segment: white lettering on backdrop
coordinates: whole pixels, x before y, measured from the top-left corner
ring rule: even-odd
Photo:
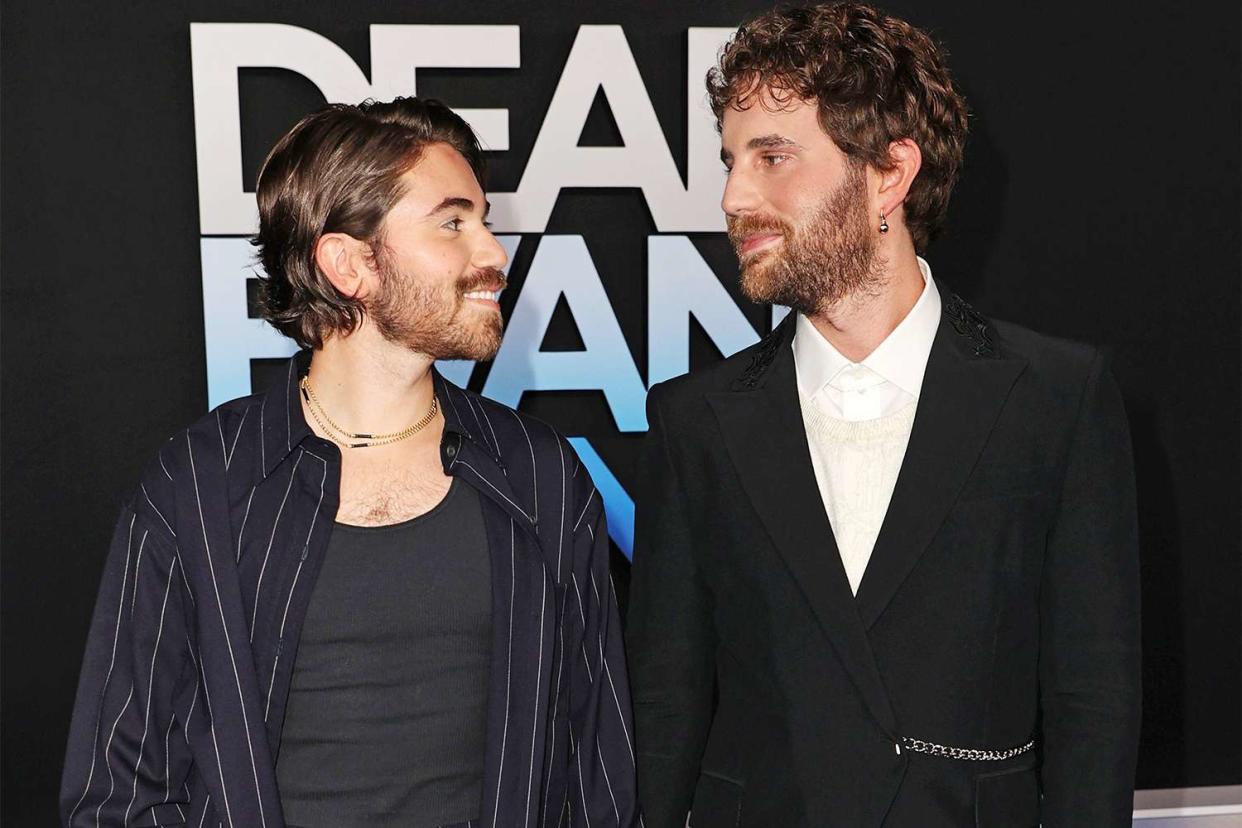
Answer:
[[[683,184],[622,28],[614,25],[582,25],[578,31],[515,193],[491,192],[493,227],[512,258],[522,236],[538,247],[513,310],[504,341],[482,392],[515,408],[527,390],[601,390],[620,431],[645,431],[645,387],[582,236],[530,237],[543,232],[563,187],[639,188],[659,234],[723,232],[724,221],[719,204],[724,182],[713,116],[706,104],[703,79],[731,28],[689,28],[686,36],[687,174]],[[265,23],[193,23],[190,31],[209,404],[250,393],[250,360],[288,356],[296,346],[247,312],[246,282],[258,269],[248,239],[258,226],[255,198],[243,188],[238,72],[246,68],[278,68],[298,73],[315,85],[329,102],[355,102],[416,94],[419,68],[520,69],[520,27],[509,25],[371,25],[370,30],[370,79],[344,50],[320,34],[295,26]],[[757,335],[686,235],[649,235],[648,246],[648,383],[655,383],[688,369],[689,321],[692,315],[718,348],[727,355],[757,340]],[[457,109],[489,151],[508,151],[510,108]],[[564,295],[585,344],[578,352],[542,352],[539,347],[556,305]],[[620,133],[621,147],[582,147],[577,144],[595,97],[601,89]],[[608,480],[609,514],[632,522],[632,504],[596,454],[580,441],[594,478]],[[474,364],[453,361],[439,366],[449,379],[465,384]],[[619,524],[615,536],[628,554],[628,528]]]

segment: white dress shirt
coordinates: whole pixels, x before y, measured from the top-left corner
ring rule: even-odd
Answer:
[[[793,345],[799,394],[815,476],[851,588],[857,592],[890,501],[908,442],[930,351],[941,317],[941,300],[927,263],[920,257],[918,263],[925,286],[915,305],[887,338],[860,363],[853,363],[837,351],[804,316],[798,315]]]
[[[930,351],[941,316],[941,299],[926,261],[918,256],[917,261],[924,280],[924,290],[911,310],[886,339],[860,363],[852,363],[827,341],[804,315],[798,315],[793,343],[799,391],[802,398],[815,401],[828,415],[849,421],[868,420],[896,412],[918,399]]]

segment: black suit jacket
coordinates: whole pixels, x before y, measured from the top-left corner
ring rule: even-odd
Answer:
[[[1097,350],[982,319],[956,296],[948,296],[928,364],[910,440],[890,506],[857,595],[851,593],[816,482],[798,402],[792,348],[792,317],[761,342],[712,368],[653,387],[648,402],[650,429],[639,497],[627,638],[635,714],[640,796],[648,828],[683,828],[689,810],[693,828],[725,826],[980,826],[1129,826],[1140,701],[1137,527],[1130,442],[1119,392]],[[1037,750],[1004,761],[971,761],[924,755],[899,747],[903,736],[958,748],[1003,749],[1037,739]]]

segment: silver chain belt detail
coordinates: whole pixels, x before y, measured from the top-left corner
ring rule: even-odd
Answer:
[[[1035,743],[1033,739],[1022,746],[999,750],[974,749],[946,746],[901,736],[901,743],[895,746],[899,755],[903,747],[909,751],[958,760],[975,761],[1002,761],[1025,753],[1033,749]]]

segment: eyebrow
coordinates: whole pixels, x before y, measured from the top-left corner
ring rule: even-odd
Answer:
[[[431,216],[446,210],[455,209],[459,209],[469,212],[475,210],[475,204],[471,199],[458,196],[456,197],[448,197],[444,199],[426,215]],[[484,220],[489,215],[491,207],[490,201],[484,201]]]
[[[802,148],[796,142],[789,138],[775,133],[752,138],[747,144],[747,149],[760,149],[783,148],[791,147]]]
[[[790,138],[775,133],[759,136],[749,139],[746,145],[746,150],[767,149],[794,148],[801,149],[802,147]],[[720,155],[722,162],[727,163],[731,161],[733,157],[732,153],[722,149]]]

